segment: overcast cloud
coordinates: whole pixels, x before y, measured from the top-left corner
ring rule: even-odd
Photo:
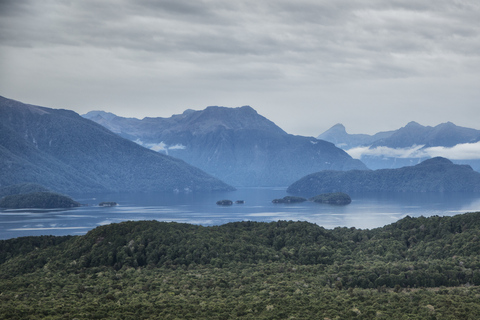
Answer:
[[[71,109],[83,114],[91,110],[103,110],[130,117],[159,116],[168,117],[189,108],[199,110],[211,105],[234,107],[249,105],[290,133],[316,136],[337,123],[343,123],[350,133],[372,133],[400,128],[410,121],[432,126],[449,120],[458,125],[479,129],[480,73],[480,3],[476,0],[443,0],[285,1],[223,1],[85,0],[74,1],[52,0],[0,0],[0,95],[24,102],[51,107]]]
[[[389,157],[396,158],[419,158],[442,157],[452,160],[476,160],[480,159],[480,142],[459,144],[452,147],[442,147],[444,146],[423,148],[423,145],[406,148],[391,148],[383,146],[374,148],[366,147],[356,147],[345,151],[351,156],[356,159],[360,159],[364,156]]]

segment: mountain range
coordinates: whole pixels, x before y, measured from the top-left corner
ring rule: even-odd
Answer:
[[[25,104],[11,99],[0,97],[0,164],[2,169],[0,173],[0,187],[24,183],[33,183],[42,185],[56,192],[67,193],[138,191],[197,191],[232,190],[232,187],[181,160],[150,150],[117,135],[92,121],[84,118],[70,110],[54,109]]]
[[[480,130],[458,126],[450,122],[440,124],[434,127],[421,125],[412,121],[405,126],[396,130],[377,133],[373,135],[359,134],[348,134],[343,124],[337,124],[317,137],[333,143],[346,151],[355,158],[362,160],[370,169],[395,168],[417,164],[424,160],[437,156],[442,156],[451,159],[458,164],[467,164],[480,172]],[[476,155],[472,155],[472,150],[477,150]],[[463,154],[468,150],[469,154]]]
[[[353,159],[345,152],[331,143],[311,137],[297,136],[289,134],[248,106],[233,108],[213,106],[200,111],[188,110],[181,114],[166,118],[147,118],[141,119],[125,118],[101,111],[92,111],[83,116],[104,126],[113,132],[149,148],[181,159],[234,186],[287,186],[308,173],[324,170],[338,170],[367,169],[361,161]]]
[[[337,171],[324,171],[311,174],[306,176],[292,184],[287,190],[289,193],[298,195],[307,196],[328,192],[480,192],[480,173],[473,170],[470,166],[453,164],[450,160],[440,157],[436,157],[424,161],[417,165],[413,166],[408,166],[396,169],[362,170],[353,170],[345,172]]]
[[[343,125],[338,124],[320,136],[348,149],[344,151],[326,140],[289,134],[248,106],[236,108],[210,107],[199,111],[189,110],[169,118],[125,118],[101,111],[92,111],[82,117],[73,111],[35,106],[0,97],[0,187],[26,183],[40,184],[55,192],[66,193],[137,191],[206,191],[235,189],[226,183],[237,186],[286,186],[314,172],[328,171],[340,175],[342,171],[369,172],[362,162],[351,157],[357,150],[361,152],[360,158],[371,167],[391,167],[415,164],[432,157],[430,150],[455,150],[459,146],[480,146],[480,131],[447,123],[432,127],[425,127],[413,122],[398,130],[378,133],[374,135],[348,135]],[[457,191],[464,189],[459,185],[450,182],[438,187],[438,191],[448,191],[450,184],[456,186]],[[417,191],[429,191],[429,188],[421,188]],[[411,191],[417,190],[413,183]],[[368,184],[369,178],[361,183]]]
[[[339,123],[329,129],[318,136],[317,139],[320,139],[334,143],[336,146],[346,150],[356,147],[361,146],[366,146],[370,145],[376,141],[387,138],[395,132],[393,131],[380,132],[373,135],[363,134],[348,134],[344,125]]]

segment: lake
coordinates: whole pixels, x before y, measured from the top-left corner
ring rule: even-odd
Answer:
[[[345,206],[339,206],[307,202],[296,204],[272,204],[272,199],[286,197],[286,188],[243,188],[236,191],[228,192],[176,194],[128,194],[72,195],[73,198],[86,206],[64,210],[0,210],[0,240],[23,236],[38,235],[81,235],[98,226],[130,220],[147,220],[170,221],[208,226],[225,224],[229,222],[246,220],[267,222],[281,220],[308,221],[330,229],[341,226],[369,229],[392,223],[408,215],[413,217],[439,215],[452,215],[480,210],[480,194],[442,193],[431,194],[387,193],[352,194],[352,203]],[[245,200],[245,204],[234,204],[230,206],[218,206],[215,201],[224,199]],[[98,204],[103,201],[115,201],[120,205],[113,207],[99,207]]]

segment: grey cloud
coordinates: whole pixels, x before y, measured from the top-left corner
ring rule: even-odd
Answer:
[[[459,144],[455,146],[450,148],[442,147],[433,147],[425,149],[425,153],[432,157],[441,156],[449,159],[456,160],[473,160],[480,159],[480,142],[475,143]]]
[[[159,12],[164,12],[169,15],[174,14],[172,15],[186,16],[193,19],[197,19],[199,17],[206,17],[210,16],[211,11],[207,1],[181,1],[159,0],[142,0],[138,1],[134,1],[132,7],[143,14],[155,14]]]
[[[459,144],[452,147],[430,147],[424,148],[424,145],[416,146],[412,146],[408,148],[401,148],[377,147],[373,148],[367,147],[358,147],[347,150],[346,152],[356,159],[360,159],[365,156],[400,158],[419,158],[440,157],[444,157],[453,160],[475,160],[480,159],[480,142]]]
[[[79,98],[80,87],[93,89],[92,104],[98,103],[103,93],[94,87],[104,86],[109,94],[125,95],[130,91],[148,94],[144,101],[188,101],[187,96],[175,97],[186,86],[190,92],[197,90],[186,107],[202,107],[195,104],[219,97],[222,101],[211,101],[207,104],[232,103],[241,100],[241,104],[271,104],[275,101],[287,108],[286,103],[301,103],[313,109],[322,104],[337,109],[340,95],[361,96],[364,83],[379,87],[362,103],[357,99],[341,101],[345,108],[360,109],[371,103],[381,104],[375,96],[390,96],[389,105],[397,107],[406,96],[397,92],[401,86],[408,94],[426,79],[445,79],[443,86],[464,87],[466,75],[476,81],[480,71],[480,8],[476,1],[384,0],[334,0],[264,1],[242,0],[229,2],[216,0],[205,1],[103,0],[64,1],[0,0],[0,86],[5,90],[2,94],[40,95],[41,90],[49,91],[61,84],[66,103],[69,96]],[[114,101],[130,101],[134,98],[124,97]],[[105,93],[104,102],[113,99]],[[422,100],[428,94],[417,93]],[[471,94],[467,100],[474,101],[476,97]],[[161,94],[155,91],[161,85]],[[193,101],[200,96],[205,100]],[[452,78],[462,78],[461,83]],[[272,114],[281,114],[275,109]],[[23,99],[16,95],[11,98]]]
[[[407,148],[392,148],[383,146],[379,147],[372,148],[368,147],[357,147],[350,149],[346,151],[349,155],[356,159],[360,159],[365,156],[371,156],[385,158],[383,157],[400,158],[421,158],[425,157],[425,153],[420,149],[424,146],[414,146]]]
[[[241,0],[237,5],[224,6],[220,1],[201,2],[181,1],[141,1],[137,2],[121,1],[84,1],[68,3],[58,2],[54,10],[42,11],[38,3],[30,6],[39,8],[34,16],[25,10],[26,19],[7,20],[3,38],[9,43],[45,45],[67,45],[105,47],[122,47],[132,50],[144,50],[163,53],[182,51],[197,52],[208,54],[223,54],[242,55],[249,59],[249,55],[280,56],[286,52],[296,52],[303,54],[318,55],[325,64],[339,60],[338,66],[352,67],[351,61],[371,60],[370,72],[375,68],[380,75],[382,70],[376,67],[376,61],[392,61],[391,53],[435,52],[455,43],[434,44],[432,42],[453,33],[448,29],[458,25],[453,17],[446,19],[432,11],[418,12],[391,5],[385,10],[378,10],[379,2],[332,1],[270,2],[266,4]],[[468,28],[462,25],[463,34],[476,36],[478,29]],[[23,27],[18,29],[18,21],[22,21]],[[436,3],[428,9],[435,11]],[[374,54],[374,60],[368,55]]]

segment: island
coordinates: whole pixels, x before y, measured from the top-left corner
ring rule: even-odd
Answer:
[[[280,199],[276,199],[272,200],[272,203],[299,203],[307,201],[307,199],[302,197],[292,196],[285,196],[285,197]]]
[[[217,205],[226,206],[230,206],[234,203],[233,202],[232,200],[220,200],[216,202]]]
[[[99,203],[99,206],[102,207],[110,207],[119,205],[115,202],[103,202]]]
[[[326,193],[315,196],[309,199],[309,201],[312,201],[318,203],[322,203],[340,205],[346,205],[351,203],[351,198],[348,194],[341,192],[336,192],[332,193]]]
[[[32,192],[32,193],[12,195],[6,196],[0,199],[0,208],[11,209],[36,208],[42,209],[65,208],[79,207],[80,203],[77,202],[67,196],[51,192]]]

